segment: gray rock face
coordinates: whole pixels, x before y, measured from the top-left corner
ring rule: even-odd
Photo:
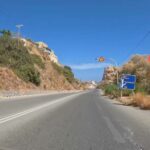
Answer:
[[[111,66],[104,69],[103,79],[102,80],[109,83],[113,83],[116,79],[117,68]]]

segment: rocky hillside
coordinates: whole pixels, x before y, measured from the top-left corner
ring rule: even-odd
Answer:
[[[102,87],[106,85],[114,84],[113,87],[113,88],[117,89],[115,88],[116,80],[116,71],[118,71],[119,77],[120,78],[122,74],[127,74],[136,75],[137,79],[136,89],[135,92],[140,92],[148,94],[150,94],[150,61],[149,56],[145,55],[146,56],[140,55],[134,55],[127,63],[122,66],[117,68],[113,67],[109,67],[105,68],[104,73],[103,79],[100,87],[102,86]],[[129,94],[130,94],[130,92],[126,93]]]
[[[136,55],[132,57],[131,60],[120,68],[120,74],[127,74],[125,73],[131,74],[135,74],[137,77],[137,83],[136,88],[138,91],[145,92],[149,94],[150,94],[150,65],[149,56],[146,56]]]
[[[61,65],[58,60],[57,56],[54,53],[45,43],[41,42],[32,42],[31,40],[23,39],[22,38],[18,39],[12,37],[10,32],[3,32],[0,36],[0,89],[3,90],[28,90],[32,89],[49,90],[66,90],[81,89],[83,88],[81,83],[75,79],[71,69],[70,67]]]
[[[111,66],[110,66],[106,68],[105,67],[103,76],[102,81],[103,81],[109,84],[110,83],[114,83],[116,80],[116,72],[118,68]]]
[[[110,67],[106,68],[104,72],[104,76],[102,81],[98,87],[99,88],[103,89],[105,95],[107,95],[111,98],[118,98],[119,101],[126,105],[137,106],[141,108],[142,109],[150,109],[150,56],[144,55],[135,55],[125,64],[117,69],[118,73],[119,73],[119,77],[123,74],[129,74],[136,75],[137,79],[135,91],[134,92],[135,94],[128,90],[122,90],[122,96],[124,96],[120,98],[120,90],[118,87],[118,86],[115,81],[116,81],[116,75],[112,72],[115,72],[116,68],[112,67]]]

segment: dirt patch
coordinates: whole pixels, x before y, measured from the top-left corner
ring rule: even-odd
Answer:
[[[120,102],[125,105],[135,105],[135,103],[132,97],[121,97],[123,98],[119,98],[119,102]]]
[[[9,91],[13,89],[14,90],[20,90],[25,89],[23,90],[32,89],[36,89],[36,86],[30,83],[27,83],[22,80],[19,78],[17,76],[13,71],[7,68],[0,68],[0,90],[7,90]]]

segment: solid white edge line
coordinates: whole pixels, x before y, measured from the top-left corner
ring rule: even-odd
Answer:
[[[49,102],[39,106],[29,109],[28,109],[25,111],[24,111],[11,115],[8,116],[0,119],[0,124],[2,124],[9,121],[13,120],[26,115],[42,109],[47,107],[51,105],[57,104],[59,102],[64,102],[66,100],[67,101],[72,99],[75,98],[75,97],[80,95],[84,93],[83,91],[82,93],[78,93],[71,95],[61,98],[58,99],[54,101]]]

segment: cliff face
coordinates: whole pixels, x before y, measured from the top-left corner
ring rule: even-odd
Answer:
[[[49,48],[47,44],[43,42],[36,42],[37,47],[35,47],[46,53],[50,61],[51,61],[57,64],[57,65],[61,65],[60,64],[58,60],[58,58],[55,54],[53,50]]]
[[[28,48],[29,52],[29,53],[38,55],[39,56],[43,59],[49,61],[51,61],[57,64],[57,65],[61,65],[59,62],[58,58],[55,54],[53,50],[49,48],[47,44],[43,42],[35,42],[35,43],[31,41],[29,41],[25,39],[20,39],[23,41],[23,45]]]
[[[105,67],[102,81],[106,82],[107,83],[112,83],[116,81],[116,74],[117,68],[112,66],[110,66],[106,68]]]
[[[1,57],[0,66],[0,90],[28,90],[32,89],[47,90],[64,90],[83,89],[82,84],[78,82],[74,79],[70,80],[68,80],[69,71],[64,69],[63,65],[60,64],[57,57],[51,49],[49,49],[47,45],[42,43],[35,43],[31,41],[24,39],[20,39],[19,46],[20,50],[16,44],[16,41],[12,39],[13,40],[9,39],[10,43],[8,44],[7,40],[2,38],[1,40],[0,38],[0,44],[2,45],[2,49],[0,49],[0,53],[2,53]],[[8,54],[8,59],[5,59],[5,55],[7,58],[7,52],[5,51],[10,51],[11,49],[11,53]],[[14,50],[16,49],[20,54],[19,54]],[[18,69],[17,67],[16,65],[18,65]],[[20,63],[21,61],[22,65]],[[6,44],[3,43],[5,42]],[[22,51],[23,53],[20,52]],[[31,61],[31,66],[30,64]],[[33,84],[36,83],[38,84]]]

